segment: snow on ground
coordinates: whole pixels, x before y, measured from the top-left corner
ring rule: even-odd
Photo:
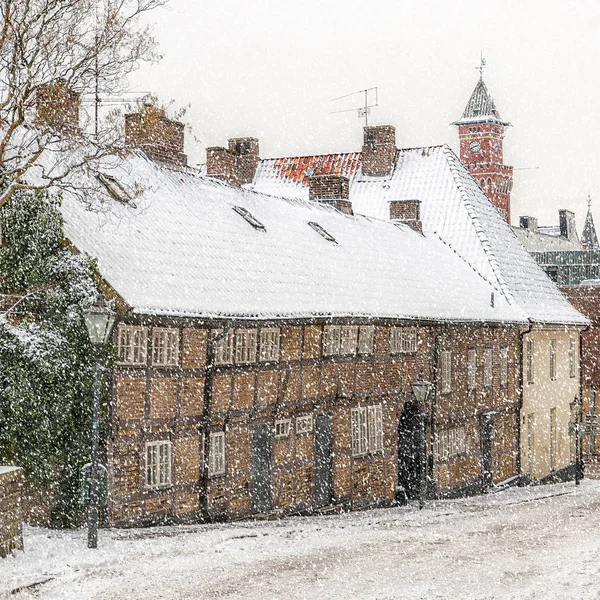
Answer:
[[[289,518],[278,521],[101,531],[98,550],[86,549],[86,531],[56,531],[34,528],[25,529],[25,550],[0,562],[0,598],[175,600],[224,598],[247,599],[367,599],[372,600],[413,599],[446,599],[477,600],[538,598],[568,600],[600,599],[600,482],[585,481],[577,488],[573,483],[513,489],[486,496],[448,501],[429,502],[421,512],[414,506],[315,517]]]

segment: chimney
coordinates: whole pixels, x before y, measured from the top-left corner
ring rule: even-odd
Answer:
[[[520,223],[520,228],[534,233],[538,233],[538,219],[534,217],[528,216],[520,216],[519,225]]]
[[[184,153],[184,124],[168,119],[164,111],[150,104],[145,104],[140,112],[125,115],[125,132],[126,142],[128,146],[142,149],[148,157],[169,167],[181,168],[187,166],[187,157]]]
[[[576,230],[575,215],[572,211],[561,209],[559,212],[560,236],[572,242],[578,243],[579,241]]]
[[[231,185],[238,185],[236,170],[236,157],[235,153],[226,148],[220,147],[211,147],[206,149],[207,157],[207,174],[208,176],[217,178]]]
[[[409,200],[394,200],[389,202],[390,208],[390,220],[406,224],[414,230],[422,234],[422,222],[420,218],[420,206],[421,202],[418,200],[411,199]]]
[[[340,175],[318,175],[309,178],[309,200],[317,202],[321,204],[328,204],[333,206],[343,213],[353,215],[352,204],[349,200],[349,179]]]
[[[79,120],[80,94],[68,88],[64,80],[57,80],[56,82],[39,86],[36,91],[36,121],[41,124],[48,126],[63,134],[72,135],[80,134]]]
[[[258,139],[250,137],[234,138],[228,140],[229,150],[236,156],[236,176],[239,184],[245,184],[252,183],[257,168],[259,163],[259,143]]]
[[[364,128],[364,143],[361,156],[362,168],[362,174],[370,176],[383,176],[390,175],[394,166],[397,151],[395,141],[395,128],[392,126],[370,126]]]

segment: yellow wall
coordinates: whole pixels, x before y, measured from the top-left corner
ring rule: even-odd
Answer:
[[[579,396],[580,386],[579,351],[579,328],[536,326],[531,331],[523,336],[523,358],[522,362],[523,402],[521,413],[521,473],[529,473],[532,479],[540,479],[569,465],[574,460],[573,449],[573,438],[569,435],[568,426],[571,416],[570,403]],[[533,383],[528,383],[528,339],[533,340]],[[555,340],[556,370],[555,380],[550,378],[550,340]],[[569,339],[575,339],[574,366],[574,378],[570,374]],[[554,437],[555,443],[551,443],[552,421],[556,424]]]

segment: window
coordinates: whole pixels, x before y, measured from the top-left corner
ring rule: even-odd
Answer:
[[[209,461],[209,475],[211,476],[220,475],[225,473],[225,447],[224,443],[225,439],[225,432],[215,432],[210,434]]]
[[[224,336],[214,343],[214,358],[215,364],[229,364],[233,363],[234,333],[230,328]],[[217,335],[223,331],[221,330],[214,330],[213,336]]]
[[[359,330],[358,341],[358,350],[359,354],[373,354],[374,330],[374,326],[360,326]]]
[[[382,405],[376,405],[374,406],[369,406],[367,410],[368,449],[371,452],[383,451],[383,437],[382,414]]]
[[[279,359],[280,336],[280,332],[279,328],[262,328],[260,335],[260,361],[275,361]]]
[[[303,416],[297,417],[296,422],[296,433],[299,434],[310,433],[313,429],[313,419],[312,415],[305,415]]]
[[[367,450],[367,435],[366,412],[366,408],[362,407],[351,409],[351,422],[352,444],[352,456],[358,456],[366,454]]]
[[[340,353],[343,355],[353,355],[356,353],[358,334],[358,326],[341,326],[340,341]]]
[[[392,327],[390,330],[390,345],[392,353],[411,353],[417,351],[417,331],[413,328],[408,328]]]
[[[477,353],[475,348],[468,348],[467,375],[467,380],[468,390],[474,390],[476,386],[476,371]]]
[[[549,340],[549,374],[551,381],[556,379],[556,340]]]
[[[504,347],[500,348],[500,385],[502,388],[506,388],[508,384],[508,347]]]
[[[131,196],[124,187],[117,179],[110,175],[98,173],[97,178],[104,186],[112,197],[118,201],[124,203],[129,203],[132,198]]]
[[[265,226],[252,215],[249,211],[242,207],[236,206],[232,207],[235,212],[241,216],[253,227],[259,231],[266,231]]]
[[[339,326],[324,326],[324,333],[323,354],[327,356],[328,355],[332,355],[339,354],[340,350],[340,342],[341,330]]]
[[[550,410],[550,468],[553,472],[556,468],[557,464],[557,447],[558,443],[557,430],[557,412],[555,407]]]
[[[381,404],[367,407],[359,407],[351,409],[352,456],[359,456],[364,455],[370,452],[377,452],[383,450],[383,439],[382,408]]]
[[[315,222],[309,222],[308,225],[326,240],[332,243],[337,244],[337,242],[335,238],[325,230],[322,226]]]
[[[493,380],[493,348],[488,347],[484,349],[484,371],[483,375],[484,383],[484,387],[488,388],[492,386]]]
[[[147,351],[147,328],[142,326],[119,325],[117,339],[117,354],[119,362],[135,365],[142,365],[146,363]]]
[[[569,374],[572,379],[576,376],[576,357],[575,359],[576,346],[575,339],[571,338],[569,340]]]
[[[528,384],[534,384],[534,342],[532,339],[528,339],[526,345],[526,350],[527,354],[526,361],[526,378]]]
[[[151,442],[146,444],[146,486],[149,488],[156,488],[171,485],[171,442],[167,441]]]
[[[162,328],[153,328],[153,351],[152,360],[154,365],[169,366],[174,366],[178,364],[179,348],[179,331],[176,329]]]
[[[457,427],[444,430],[439,430],[436,435],[434,449],[435,455],[439,461],[443,461],[454,458],[458,456],[466,454],[467,448],[466,432],[464,427]]]
[[[236,332],[236,361],[235,359],[236,364],[242,364],[251,363],[256,361],[256,329],[238,329]]]
[[[275,438],[284,438],[289,436],[290,431],[291,419],[284,419],[275,421]]]
[[[451,350],[443,350],[441,353],[441,367],[440,372],[441,394],[450,393],[451,389]]]

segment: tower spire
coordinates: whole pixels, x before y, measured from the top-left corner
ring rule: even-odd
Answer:
[[[483,81],[483,73],[486,66],[486,60],[483,56],[482,50],[481,52],[480,61],[480,65],[476,68],[480,73],[480,81]]]

